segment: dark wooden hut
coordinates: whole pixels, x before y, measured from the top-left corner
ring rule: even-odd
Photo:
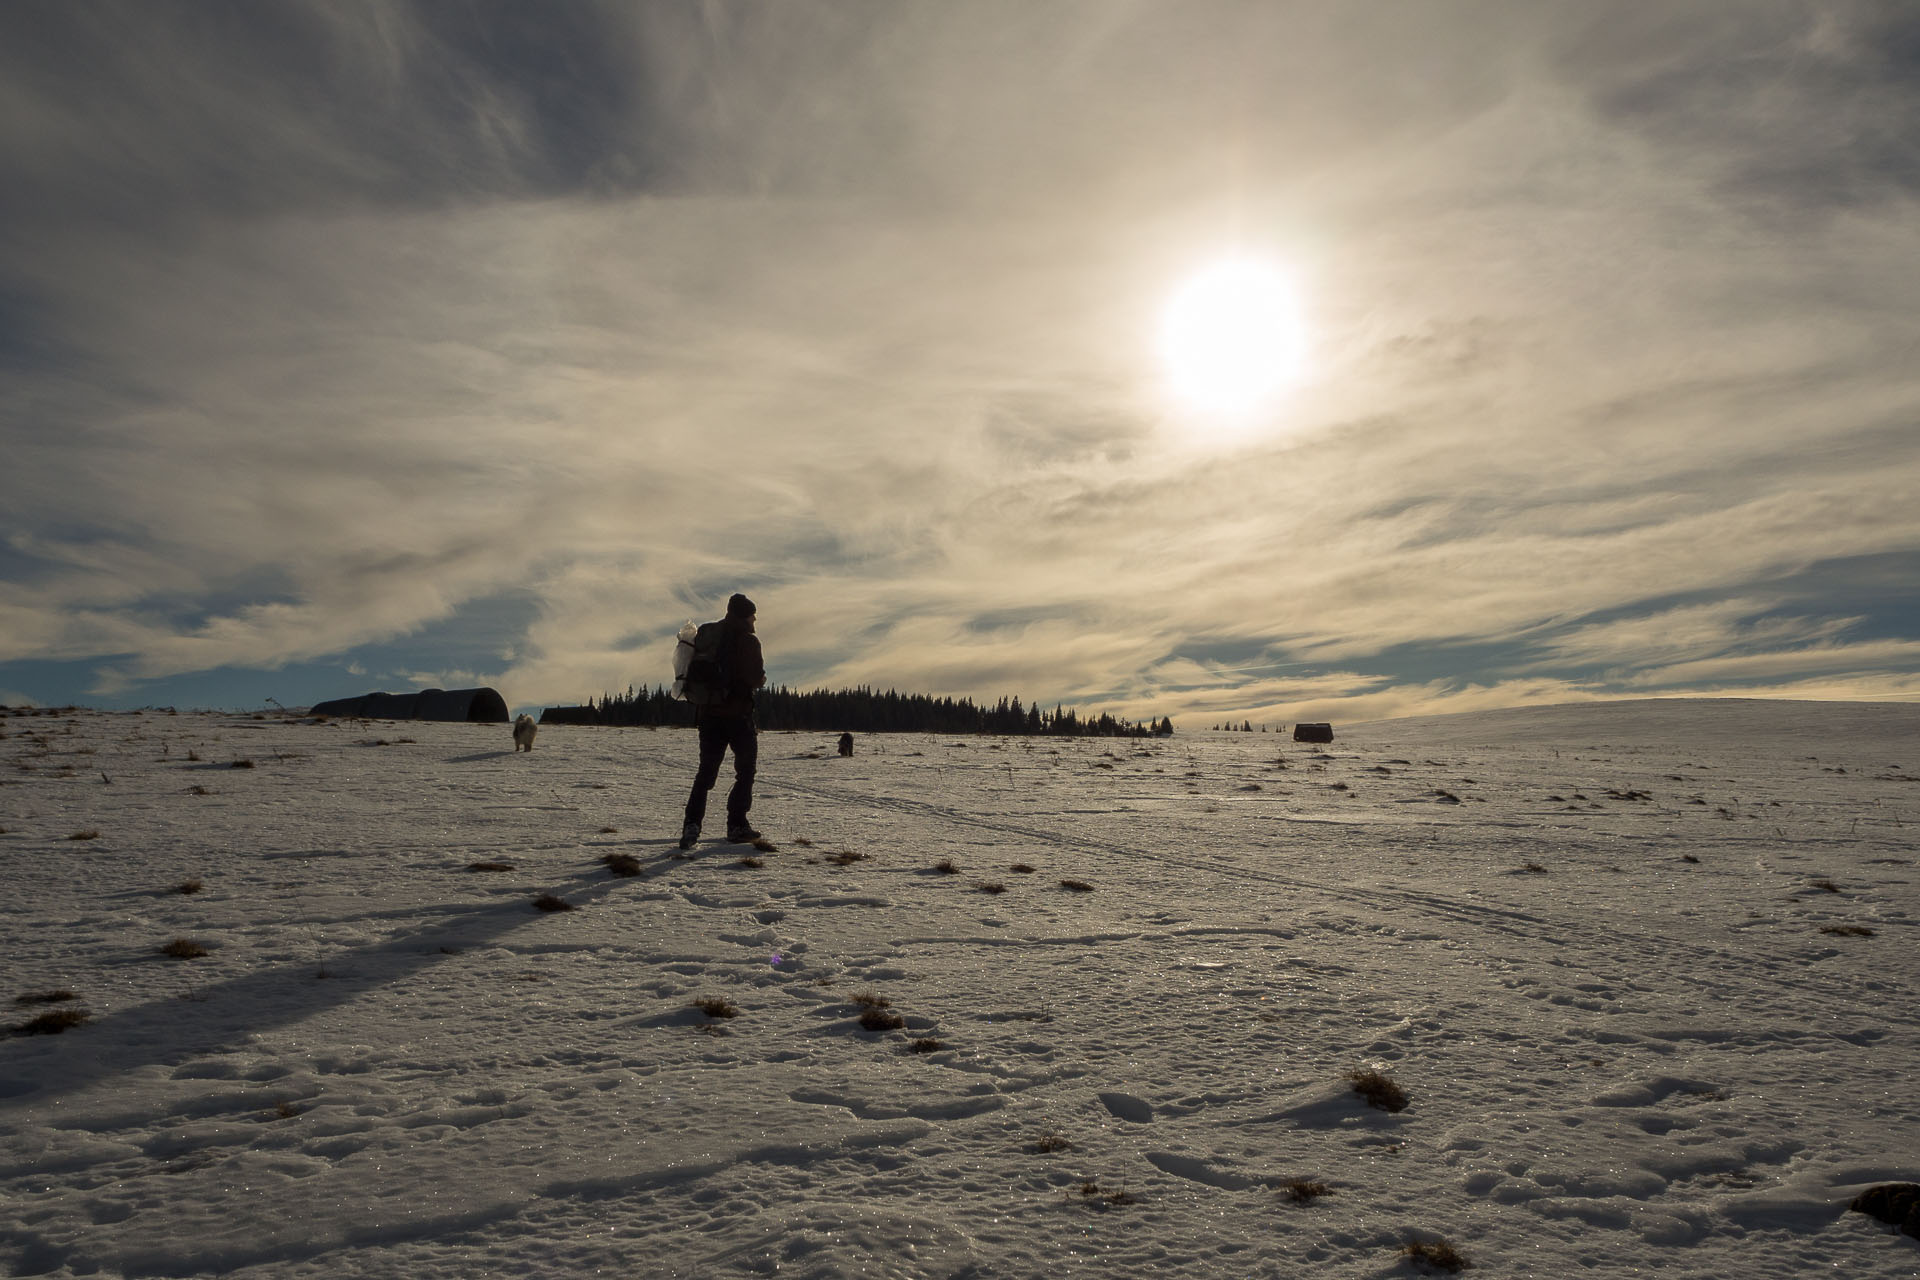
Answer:
[[[510,719],[506,702],[499,692],[489,687],[460,690],[425,689],[408,693],[373,692],[356,697],[338,699],[314,705],[309,711],[313,715],[403,720],[423,720],[480,723],[507,723]]]

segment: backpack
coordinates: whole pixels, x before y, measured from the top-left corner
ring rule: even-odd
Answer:
[[[712,707],[726,702],[730,690],[721,652],[725,637],[724,624],[721,620],[699,624],[688,621],[678,634],[674,666],[673,694],[698,707]]]

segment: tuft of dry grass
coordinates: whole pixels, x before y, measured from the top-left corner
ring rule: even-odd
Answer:
[[[764,864],[762,859],[749,855],[744,855],[736,860],[736,865],[750,869],[761,868]]]
[[[1382,1072],[1371,1068],[1350,1070],[1346,1077],[1353,1086],[1353,1091],[1371,1106],[1390,1112],[1399,1112],[1408,1105],[1408,1096],[1398,1083]]]
[[[1005,892],[1006,885],[996,882],[982,882],[976,886],[979,892],[990,895],[996,895]]]
[[[708,1017],[716,1019],[730,1019],[739,1015],[740,1009],[721,997],[704,997],[694,1001],[692,1007]]]
[[[959,874],[960,868],[950,859],[943,859],[931,869],[938,874],[950,875]]]
[[[903,1017],[888,1010],[884,1003],[878,1006],[869,1005],[863,1011],[859,1019],[860,1026],[867,1031],[877,1032],[904,1028],[905,1022]]]
[[[599,834],[606,835],[618,834],[619,829],[612,826],[602,826],[599,830]]]
[[[861,991],[849,997],[850,1002],[863,1008],[870,1008],[884,1009],[891,1006],[890,1000],[871,991]]]
[[[766,837],[759,837],[750,842],[753,848],[761,852],[777,852],[779,847]]]
[[[58,1034],[83,1024],[92,1016],[85,1008],[66,1008],[44,1012],[13,1029],[15,1034],[25,1035],[48,1034]]]
[[[815,847],[812,841],[804,837],[795,837],[793,842],[798,848],[809,849]]]
[[[642,873],[641,863],[632,854],[612,853],[603,856],[600,861],[615,875],[631,877]]]
[[[1830,925],[1822,927],[1821,932],[1828,935],[1859,937],[1875,937],[1875,930],[1869,927],[1853,925]]]
[[[276,1118],[283,1119],[293,1118],[301,1114],[300,1108],[290,1101],[283,1100],[276,1105],[273,1113]]]
[[[70,834],[67,838],[74,841],[80,841],[91,840],[99,838],[101,833],[96,829],[88,828]]]
[[[466,869],[470,872],[510,872],[516,869],[513,865],[505,862],[495,861],[482,861],[469,864]]]
[[[201,892],[204,887],[203,882],[195,877],[181,882],[172,887],[172,892],[184,895],[189,895]]]
[[[1450,1241],[1443,1238],[1437,1241],[1411,1241],[1400,1248],[1400,1254],[1413,1261],[1441,1271],[1457,1272],[1474,1266]]]
[[[841,866],[846,866],[866,858],[865,854],[850,850],[845,850],[828,854],[825,861]]]
[[[1832,879],[1823,879],[1811,881],[1811,887],[1830,893],[1838,894],[1842,890]]]
[[[1058,882],[1061,888],[1076,892],[1092,892],[1094,887],[1089,883],[1076,879],[1062,879]]]
[[[1029,864],[1021,863],[1011,864],[1009,868],[1011,872],[1019,874],[1030,874],[1034,872],[1035,868]]]
[[[561,912],[575,910],[575,905],[553,894],[542,894],[533,900],[533,906],[544,912]]]
[[[1074,1150],[1072,1142],[1062,1134],[1054,1131],[1039,1135],[1035,1140],[1033,1146],[1036,1152],[1046,1154]]]
[[[1331,1194],[1331,1189],[1324,1183],[1318,1181],[1299,1179],[1292,1179],[1281,1184],[1278,1191],[1293,1203],[1304,1205],[1312,1203],[1320,1197]]]
[[[1082,1182],[1078,1189],[1078,1193],[1083,1199],[1098,1200],[1111,1205],[1130,1205],[1138,1203],[1137,1199],[1123,1188],[1117,1191],[1103,1188],[1094,1180],[1090,1179]]]
[[[183,937],[177,937],[159,947],[160,954],[173,958],[182,959],[200,958],[209,954],[208,949],[196,941]]]
[[[936,1038],[928,1037],[914,1039],[908,1046],[908,1052],[915,1054],[924,1054],[940,1051],[947,1047],[944,1042]]]
[[[230,767],[237,769],[252,769],[256,767],[255,762],[249,758],[241,758],[232,761]]]
[[[1519,867],[1519,873],[1526,874],[1544,874],[1547,870],[1544,866],[1535,862],[1528,862]]]
[[[66,989],[56,989],[42,992],[26,993],[15,997],[14,1003],[18,1005],[26,1005],[59,1003],[76,999],[75,993]]]

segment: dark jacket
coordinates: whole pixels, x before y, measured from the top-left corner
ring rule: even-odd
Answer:
[[[754,691],[765,686],[766,678],[761,646],[757,636],[730,618],[725,621],[719,656],[729,694],[721,704],[697,708],[697,719],[703,721],[720,717],[741,718],[750,717],[754,707]]]

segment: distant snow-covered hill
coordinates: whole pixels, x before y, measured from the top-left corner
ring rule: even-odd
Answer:
[[[1517,743],[1577,746],[1658,742],[1673,745],[1690,742],[1728,746],[1771,747],[1817,755],[1823,745],[1839,742],[1889,748],[1920,743],[1920,703],[1799,701],[1731,698],[1676,698],[1572,703],[1374,721],[1336,727],[1336,732],[1355,741],[1426,738],[1464,743]]]

